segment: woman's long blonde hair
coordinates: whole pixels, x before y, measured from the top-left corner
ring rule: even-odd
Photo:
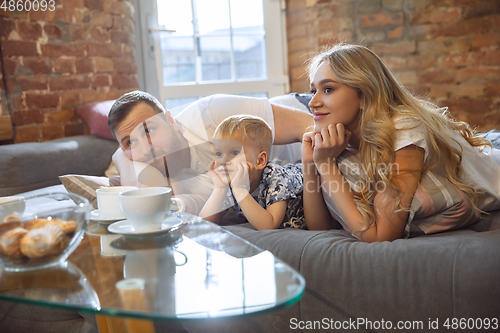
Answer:
[[[393,118],[397,116],[411,117],[423,123],[428,132],[429,150],[423,173],[438,166],[444,167],[446,178],[468,195],[475,206],[478,194],[474,189],[461,181],[462,163],[462,151],[453,147],[451,143],[453,139],[448,133],[449,129],[458,131],[472,146],[492,146],[488,140],[478,137],[467,123],[455,121],[450,118],[447,108],[442,108],[414,96],[396,79],[391,71],[377,55],[366,47],[358,45],[339,44],[317,55],[309,63],[309,77],[311,81],[317,68],[324,62],[329,63],[337,80],[361,92],[363,100],[363,108],[359,125],[361,142],[360,147],[360,157],[366,179],[359,192],[354,192],[357,205],[365,220],[365,231],[376,221],[373,206],[375,194],[375,185],[383,183],[387,189],[395,191],[396,195],[395,210],[406,209],[401,204],[401,190],[391,183],[393,176],[391,168],[375,168],[381,165],[389,166],[394,165],[394,149],[396,133]]]

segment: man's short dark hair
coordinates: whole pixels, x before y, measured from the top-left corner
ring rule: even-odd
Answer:
[[[125,94],[116,100],[112,106],[108,116],[108,125],[113,135],[116,137],[115,131],[121,122],[128,116],[131,111],[137,104],[142,103],[146,103],[159,113],[164,113],[165,109],[157,99],[149,93],[137,90]]]

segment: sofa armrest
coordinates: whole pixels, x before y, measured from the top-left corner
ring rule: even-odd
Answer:
[[[78,174],[98,176],[103,176],[111,161],[112,155],[119,145],[116,141],[108,140],[89,135],[84,135],[64,138],[40,143],[36,142],[13,144],[0,147],[0,196],[12,195],[52,185],[60,184],[59,176],[67,174]]]

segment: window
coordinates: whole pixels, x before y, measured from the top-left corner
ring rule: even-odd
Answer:
[[[136,13],[140,28],[137,53],[141,59],[138,66],[141,88],[151,93],[163,101],[167,108],[183,104],[211,94],[222,93],[271,97],[288,92],[288,82],[284,28],[284,12],[281,1],[275,0],[145,0],[136,3],[137,8]]]

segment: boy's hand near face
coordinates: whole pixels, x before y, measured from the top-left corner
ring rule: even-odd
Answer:
[[[209,166],[208,172],[214,184],[214,188],[217,189],[223,189],[227,190],[229,186],[229,179],[226,177],[222,177],[216,172],[215,167],[215,160],[213,160],[211,164]]]
[[[215,159],[209,164],[208,172],[214,184],[214,189],[211,194],[201,211],[200,210],[199,216],[217,224],[219,224],[226,210],[222,208],[225,196],[229,188],[228,181],[227,177],[222,177],[216,172],[215,167]]]
[[[237,164],[237,172],[233,179],[231,180],[230,185],[232,189],[233,193],[235,197],[238,202],[248,195],[250,191],[249,170],[249,165],[244,161]]]

